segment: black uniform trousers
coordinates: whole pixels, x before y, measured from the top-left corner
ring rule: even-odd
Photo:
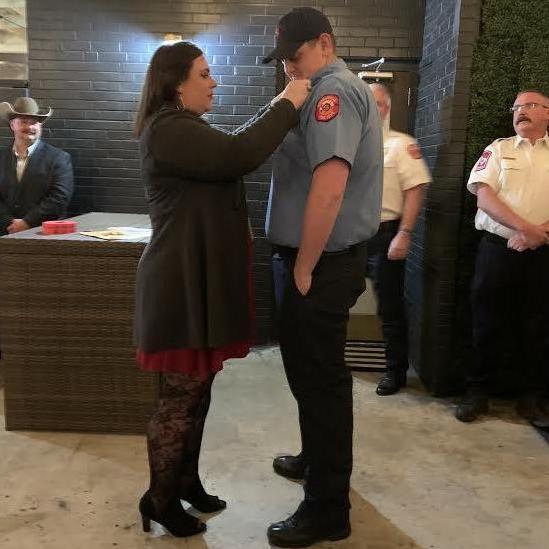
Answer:
[[[506,239],[486,232],[479,244],[472,287],[473,341],[476,356],[468,375],[469,386],[487,389],[488,382],[499,366],[510,363],[522,372],[525,391],[549,390],[549,246],[543,246],[537,249],[520,252],[508,249]]]
[[[381,222],[378,232],[368,242],[368,252],[367,275],[372,281],[377,298],[378,308],[377,313],[382,323],[382,331],[386,346],[387,371],[405,372],[408,368],[408,336],[406,312],[404,296],[405,260],[390,260],[387,256],[390,244],[398,231],[400,220]]]
[[[284,284],[281,300],[279,315],[279,340],[285,370],[291,391],[298,405],[303,454],[307,467],[305,477],[305,501],[312,509],[336,515],[348,516],[350,480],[352,465],[353,404],[352,395],[352,376],[344,360],[346,333],[349,311],[365,288],[366,245],[362,243],[342,252],[323,254],[313,272],[311,289],[305,297],[296,288],[293,275],[296,253],[295,249],[277,248],[279,255],[274,257],[275,273],[275,285]]]

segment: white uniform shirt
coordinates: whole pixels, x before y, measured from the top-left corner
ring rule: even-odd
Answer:
[[[35,143],[28,147],[26,154],[27,155],[21,156],[17,153],[14,143],[13,147],[13,151],[16,157],[16,171],[17,181],[20,182],[23,176],[29,158],[36,148],[38,144],[39,140],[38,139]]]
[[[517,214],[529,222],[537,225],[549,221],[549,138],[547,134],[533,145],[528,140],[517,135],[513,137],[498,139],[487,147],[471,172],[467,185],[468,190],[476,195],[478,183],[485,183],[493,189],[498,197]],[[476,214],[475,225],[478,230],[484,230],[508,239],[514,235],[514,231],[496,222],[486,213],[479,209]]]
[[[427,166],[421,155],[420,149],[415,139],[409,135],[389,129],[391,130],[384,132],[384,177],[381,222],[398,219],[402,216],[404,201],[404,192],[416,186],[431,182],[431,177]]]

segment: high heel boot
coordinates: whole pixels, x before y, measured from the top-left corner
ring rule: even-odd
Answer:
[[[180,495],[181,498],[191,504],[194,508],[203,513],[213,513],[225,509],[227,505],[227,502],[214,495],[211,495],[206,492],[200,480],[198,480],[184,493]]]
[[[139,509],[142,520],[143,532],[149,532],[151,520],[161,525],[174,537],[186,537],[198,534],[206,530],[206,524],[185,512],[178,499],[170,502],[160,513],[156,511],[155,507],[149,492],[146,492],[142,497],[139,503]]]

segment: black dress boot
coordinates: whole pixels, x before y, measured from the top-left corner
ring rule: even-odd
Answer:
[[[307,547],[315,543],[326,541],[335,541],[345,539],[350,535],[351,531],[348,515],[348,511],[337,515],[325,513],[312,512],[303,501],[295,513],[286,520],[271,524],[267,533],[270,544],[277,547],[292,548]]]
[[[480,415],[487,413],[489,408],[487,395],[484,391],[477,388],[469,389],[456,409],[455,416],[459,421],[466,422],[472,422]]]
[[[294,480],[300,480],[304,479],[306,465],[302,453],[295,456],[289,455],[279,456],[273,460],[273,467],[276,473],[286,478]]]
[[[142,497],[139,503],[139,509],[142,520],[143,532],[149,532],[151,528],[151,520],[161,525],[174,537],[186,537],[198,534],[206,530],[206,524],[185,512],[178,499],[172,501],[160,512],[157,511],[150,495],[147,491]]]
[[[214,495],[208,494],[205,490],[200,480],[197,480],[194,484],[183,493],[180,494],[180,499],[189,502],[197,511],[204,513],[212,513],[220,511],[227,507],[227,502]]]
[[[385,396],[394,394],[398,392],[400,388],[406,386],[406,371],[402,370],[388,370],[379,383],[376,390],[376,393],[381,396]]]

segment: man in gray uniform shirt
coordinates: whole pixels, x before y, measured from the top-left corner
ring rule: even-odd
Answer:
[[[272,545],[283,547],[306,547],[318,541],[342,539],[349,535],[349,493],[352,464],[352,377],[343,360],[349,311],[365,288],[366,240],[376,233],[380,219],[383,165],[383,148],[380,118],[369,87],[349,70],[335,54],[335,39],[328,19],[314,8],[296,8],[280,19],[276,34],[276,48],[265,60],[277,59],[283,62],[286,75],[291,79],[311,78],[312,94],[300,113],[300,124],[290,131],[275,155],[266,226],[267,236],[282,259],[286,273],[280,308],[280,347],[288,381],[298,406],[303,451],[297,456],[281,456],[274,460],[274,470],[285,477],[305,479],[305,497],[298,509],[289,519],[271,525],[267,534]]]

